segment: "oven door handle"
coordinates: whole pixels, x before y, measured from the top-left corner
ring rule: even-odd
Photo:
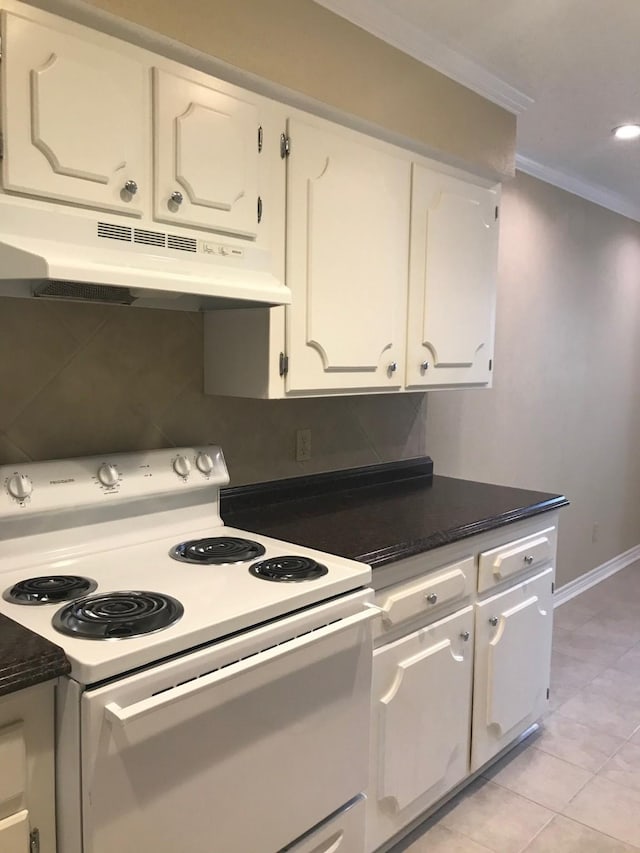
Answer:
[[[105,704],[105,715],[114,727],[127,735],[127,741],[140,740],[158,733],[203,710],[211,710],[260,686],[278,674],[273,672],[271,666],[266,676],[258,671],[267,664],[282,665],[283,674],[287,673],[287,659],[294,653],[311,650],[324,640],[335,637],[351,629],[369,622],[378,616],[376,610],[368,608],[358,613],[317,629],[248,657],[124,707],[114,701]],[[173,709],[177,712],[159,729],[150,719],[156,713],[185,702],[185,700],[195,700],[186,715],[183,710]],[[248,681],[242,681],[240,676],[252,676]],[[143,722],[144,726],[136,725]]]

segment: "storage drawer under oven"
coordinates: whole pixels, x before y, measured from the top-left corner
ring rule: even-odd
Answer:
[[[500,546],[481,553],[479,559],[478,592],[481,593],[508,579],[531,569],[541,567],[553,561],[555,550],[556,527],[549,527],[529,536],[509,542]]]
[[[280,853],[363,853],[364,849],[365,814],[365,799],[361,796],[348,806],[315,829],[303,838],[283,849]]]
[[[474,557],[470,556],[464,559],[428,573],[414,580],[384,589],[377,592],[375,601],[381,612],[381,618],[374,629],[374,635],[378,637],[395,628],[402,623],[421,617],[441,618],[446,608],[454,604],[458,605],[473,594],[475,590],[476,576]]]

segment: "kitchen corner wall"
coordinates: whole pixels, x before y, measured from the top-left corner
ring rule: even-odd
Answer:
[[[426,445],[439,474],[565,493],[572,505],[561,513],[557,582],[561,585],[640,544],[640,224],[519,173],[515,181],[504,185],[501,215],[494,389],[480,392],[436,392],[429,395]]]
[[[168,311],[6,298],[0,298],[0,464],[72,456],[196,444],[217,443],[223,446],[233,485],[423,455],[425,447],[425,394],[264,401],[204,396],[202,315]],[[312,429],[312,461],[304,463],[295,462],[295,430],[301,428]]]

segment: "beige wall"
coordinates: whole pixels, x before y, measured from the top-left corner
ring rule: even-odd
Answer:
[[[282,401],[241,400],[203,395],[203,336],[201,315],[167,311],[17,299],[0,297],[0,464],[69,456],[204,443],[219,443],[224,449],[233,483],[238,484],[415,456],[425,452],[425,394]],[[311,427],[313,460],[307,463],[295,463],[295,430]]]
[[[380,40],[310,0],[187,0],[169,3],[156,0],[86,0],[90,5],[155,31],[240,68],[421,143],[434,153],[442,151],[451,162],[499,176],[511,176],[514,170],[516,119],[512,114]],[[31,0],[52,11],[74,5],[70,0]]]
[[[559,584],[563,584],[640,543],[640,225],[527,176],[521,175],[505,186],[501,214],[500,261],[494,387],[491,391],[430,393],[427,422],[427,447],[440,474],[565,493],[573,503],[562,512],[559,545]]]

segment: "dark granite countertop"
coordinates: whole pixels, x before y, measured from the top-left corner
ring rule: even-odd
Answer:
[[[61,648],[0,614],[0,696],[55,678],[70,671],[70,666]]]
[[[568,500],[561,495],[488,484],[434,475],[431,459],[426,458],[223,490],[221,498],[221,513],[225,524],[368,563],[374,568],[542,513],[568,505]]]

